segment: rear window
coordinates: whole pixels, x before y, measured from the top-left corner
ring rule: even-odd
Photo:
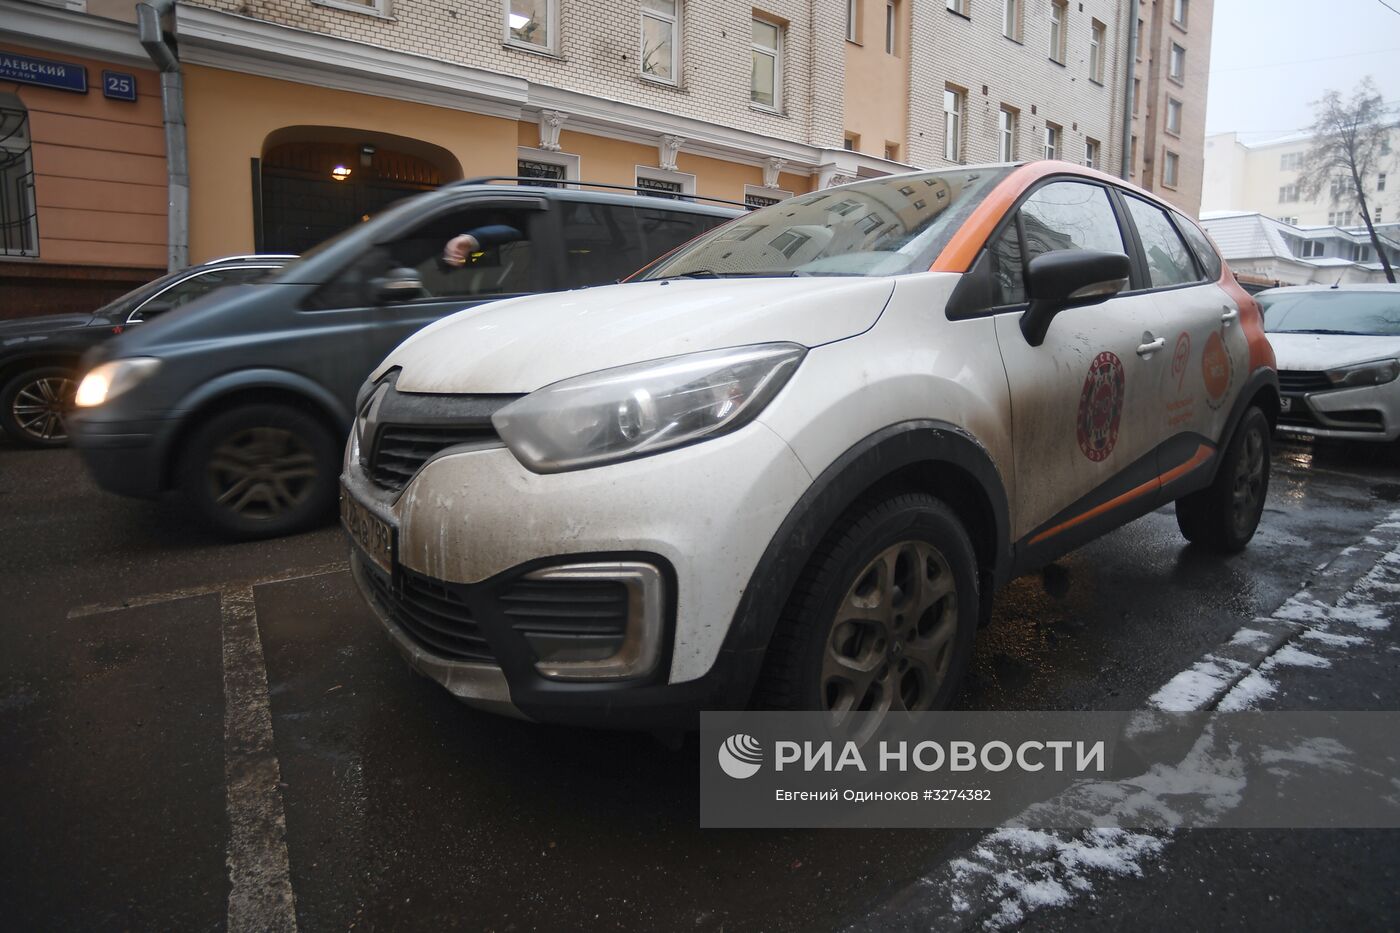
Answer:
[[[887,276],[927,270],[962,223],[1011,168],[1001,166],[883,177],[798,196],[754,212],[690,244],[646,272],[643,278],[756,276]]]
[[[1200,261],[1209,280],[1214,281],[1219,279],[1223,271],[1223,262],[1206,235],[1192,222],[1182,215],[1176,214],[1177,224]]]
[[[1293,333],[1400,336],[1400,289],[1390,291],[1283,291],[1262,293],[1256,297],[1264,310],[1266,331],[1276,333]]]

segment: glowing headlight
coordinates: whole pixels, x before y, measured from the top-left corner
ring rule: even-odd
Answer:
[[[500,409],[491,419],[504,442],[529,469],[542,473],[559,472],[644,456],[737,429],[755,417],[782,388],[807,351],[796,344],[774,343],[692,354],[621,367],[568,379],[541,389]]]
[[[159,365],[159,360],[152,358],[130,358],[111,361],[101,364],[85,375],[75,395],[74,403],[76,407],[83,408],[99,406],[131,389],[154,373]]]
[[[1326,375],[1335,387],[1360,387],[1384,384],[1395,380],[1400,374],[1400,360],[1389,359],[1370,362],[1344,368],[1328,371]]]

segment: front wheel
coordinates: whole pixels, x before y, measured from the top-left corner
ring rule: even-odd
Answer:
[[[975,554],[966,532],[948,507],[929,494],[907,493],[863,506],[846,517],[820,546],[796,586],[769,648],[760,698],[769,708],[827,710],[836,728],[850,728],[861,741],[873,734],[890,712],[946,709],[951,704],[968,663],[977,626],[979,600]],[[850,719],[852,713],[873,713],[859,722]]]
[[[43,366],[19,373],[0,388],[0,426],[11,439],[22,445],[39,448],[64,446],[68,441],[65,419],[71,407],[77,384],[74,371],[62,366]]]
[[[1245,414],[1229,443],[1211,486],[1176,501],[1176,515],[1179,528],[1186,539],[1196,545],[1221,553],[1237,553],[1246,547],[1257,529],[1267,496],[1271,461],[1271,432],[1267,418],[1259,408],[1251,407]]]
[[[279,405],[253,405],[222,412],[196,431],[186,446],[179,467],[179,489],[195,510],[215,528],[229,537],[245,539],[274,537],[303,530],[330,516],[336,500],[336,480],[339,464],[337,443],[321,421],[298,409]]]

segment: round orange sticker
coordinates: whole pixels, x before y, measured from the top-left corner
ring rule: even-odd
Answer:
[[[1202,373],[1208,401],[1213,407],[1217,407],[1224,399],[1229,390],[1232,379],[1232,361],[1219,332],[1212,332],[1205,345],[1202,358]]]

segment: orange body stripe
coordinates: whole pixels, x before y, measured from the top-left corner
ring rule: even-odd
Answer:
[[[1129,491],[1045,531],[1034,537],[1029,543],[1035,545],[1062,532],[1108,512],[1180,478],[1203,464],[1214,453],[1214,448],[1202,443],[1188,461]]]

